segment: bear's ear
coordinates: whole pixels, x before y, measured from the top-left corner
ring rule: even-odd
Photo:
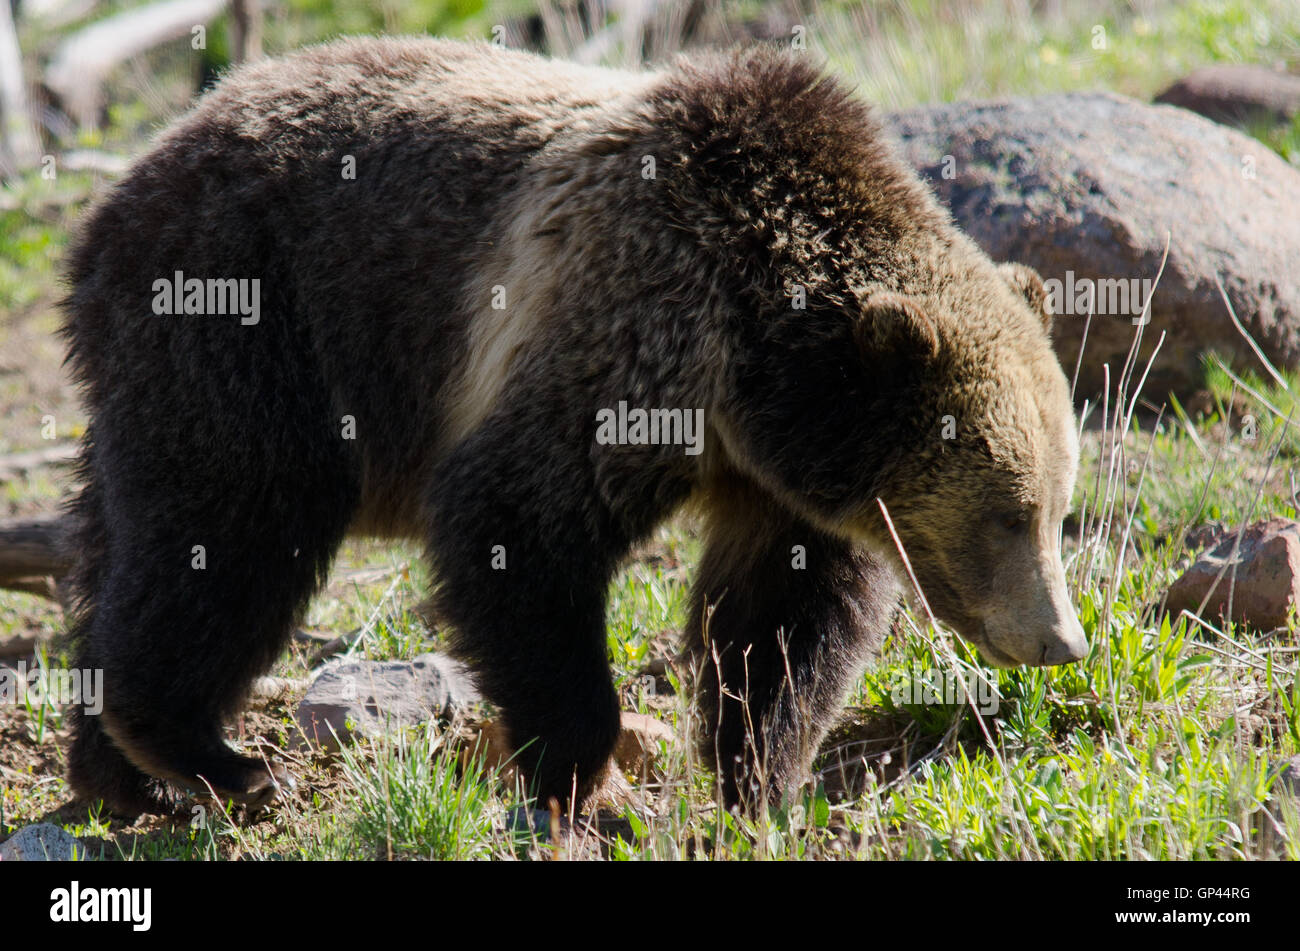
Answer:
[[[1045,329],[1050,333],[1053,316],[1050,303],[1050,299],[1040,275],[1032,268],[1023,264],[1011,262],[999,265],[999,271],[1012,289],[1024,298],[1039,317]]]
[[[860,312],[854,328],[855,340],[864,356],[875,357],[908,354],[926,360],[934,358],[939,353],[940,345],[938,326],[915,298],[891,291],[876,291],[866,294],[859,294]]]

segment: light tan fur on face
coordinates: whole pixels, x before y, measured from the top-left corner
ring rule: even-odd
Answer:
[[[1023,473],[1024,498],[1039,514],[1024,537],[1009,543],[991,568],[991,588],[1000,595],[983,614],[984,652],[998,665],[1049,663],[1079,656],[1087,644],[1069,597],[1060,550],[1060,523],[1069,508],[1078,464],[1078,442],[1069,405],[1058,377],[1022,372],[1013,417],[1017,422],[1018,445],[999,444],[1005,455],[999,460],[1009,471]]]
[[[961,342],[940,347],[947,357],[937,362],[933,394],[920,401],[941,406],[957,423],[959,439],[948,445],[927,429],[916,453],[905,460],[906,471],[893,481],[911,488],[893,499],[896,524],[926,594],[941,615],[997,665],[1063,663],[1081,656],[1087,645],[1068,594],[1060,547],[1060,526],[1070,507],[1078,463],[1076,422],[1064,375],[1050,348],[1044,322],[1017,287],[960,273],[920,301],[920,306],[938,326],[943,340]],[[1003,528],[1016,513],[1031,519],[1023,531]],[[1025,269],[1019,276],[1036,279]]]

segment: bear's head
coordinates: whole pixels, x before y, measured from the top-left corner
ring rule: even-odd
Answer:
[[[702,313],[717,313],[709,354],[712,392],[706,399],[723,472],[737,471],[811,525],[901,560],[877,499],[885,504],[923,593],[936,613],[999,665],[1066,663],[1082,657],[1088,645],[1067,593],[1058,537],[1072,497],[1079,451],[1069,387],[1049,341],[1047,299],[1041,280],[1030,268],[994,264],[954,223],[922,181],[895,154],[877,119],[844,88],[800,57],[755,51],[735,54],[663,86],[655,100],[672,143],[656,148],[675,157],[664,181],[669,220],[694,242],[674,259],[687,261],[698,246],[699,277],[691,282]]]
[[[859,293],[855,341],[870,366],[883,368],[903,401],[892,452],[874,484],[930,609],[998,666],[1063,664],[1080,659],[1088,651],[1085,636],[1069,598],[1060,547],[1061,524],[1070,507],[1080,453],[1069,387],[1048,339],[1051,317],[1040,277],[1024,265],[995,266],[986,260],[968,264],[970,271],[916,295],[869,288]],[[883,550],[898,548],[882,513],[861,508],[881,508],[875,498],[860,500],[854,522]]]

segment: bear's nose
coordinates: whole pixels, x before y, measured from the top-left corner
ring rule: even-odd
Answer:
[[[1083,631],[1077,620],[1072,619],[1064,632],[1056,632],[1043,646],[1039,666],[1053,666],[1071,663],[1082,659],[1088,652],[1088,644]]]

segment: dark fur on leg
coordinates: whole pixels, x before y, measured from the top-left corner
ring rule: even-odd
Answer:
[[[454,629],[454,651],[472,665],[481,691],[502,713],[517,759],[541,805],[553,797],[564,807],[581,805],[603,773],[619,734],[618,701],[610,673],[604,612],[608,585],[633,536],[655,523],[686,491],[664,489],[672,480],[647,479],[636,483],[637,501],[613,512],[603,501],[611,491],[596,485],[600,471],[585,461],[584,445],[566,446],[565,439],[587,440],[586,432],[569,432],[548,413],[567,412],[566,404],[540,389],[525,394],[458,447],[436,473],[430,534],[431,560],[440,583],[433,611]]]
[[[222,741],[222,722],[239,710],[252,679],[269,666],[284,647],[293,619],[314,590],[342,533],[341,519],[313,510],[291,535],[268,530],[268,518],[251,511],[236,517],[206,517],[193,510],[164,523],[122,498],[116,503],[131,529],[131,556],[113,564],[102,582],[92,616],[80,637],[85,663],[104,669],[103,711],[99,717],[79,716],[70,777],[81,794],[104,799],[116,811],[168,811],[174,802],[166,787],[142,781],[139,771],[199,794],[211,787],[219,796],[250,805],[265,804],[287,777],[257,759],[238,755]],[[191,542],[205,546],[206,568],[192,567]]]
[[[172,784],[144,773],[113,743],[98,712],[88,712],[83,706],[73,706],[68,713],[73,740],[68,753],[68,782],[85,800],[103,805],[111,813],[133,817],[143,813],[166,815],[180,811],[186,796]],[[86,634],[94,625],[96,595],[108,565],[109,550],[101,494],[93,481],[90,461],[94,443],[93,426],[87,431],[79,476],[87,484],[67,505],[66,518],[72,530],[65,541],[73,567],[65,583],[72,594],[70,634],[76,653],[75,668],[82,670],[103,669],[91,651]]]
[[[736,482],[712,493],[706,545],[693,595],[687,637],[699,676],[698,691],[703,717],[702,755],[715,763],[725,805],[755,807],[764,795],[774,803],[803,781],[820,744],[840,712],[846,694],[888,628],[899,590],[891,570],[856,546],[818,530],[785,511],[752,486]],[[794,567],[798,545],[807,566]]]
[[[69,783],[92,802],[101,802],[110,812],[125,816],[134,816],[144,813],[163,815],[172,814],[181,810],[185,796],[168,782],[146,775],[129,760],[104,732],[101,720],[96,716],[86,714],[79,706],[71,710],[71,722],[74,739],[69,752]]]
[[[80,663],[103,671],[103,709],[98,717],[78,715],[69,775],[79,794],[123,813],[172,811],[176,790],[216,794],[250,806],[266,804],[288,777],[282,770],[237,753],[223,742],[222,723],[240,710],[252,680],[269,667],[284,648],[293,622],[323,579],[357,505],[359,478],[353,445],[344,441],[313,363],[287,354],[303,352],[302,332],[275,318],[276,298],[268,299],[259,328],[215,321],[184,324],[160,319],[137,326],[122,361],[95,379],[86,396],[94,412],[94,435],[87,439],[81,467],[88,486],[74,507],[79,537],[87,542],[74,581],[77,607],[73,631]],[[246,397],[227,401],[219,414],[195,396],[216,377]],[[176,334],[184,335],[184,348],[172,345]]]
[[[586,797],[613,750],[618,728],[618,707],[606,657],[604,595],[610,575],[609,557],[602,557],[599,541],[587,537],[580,513],[533,512],[538,503],[557,501],[511,479],[517,465],[504,458],[496,469],[486,433],[453,456],[447,477],[440,478],[431,550],[440,583],[435,611],[455,629],[454,651],[473,665],[480,690],[501,710],[511,743],[540,803],[553,798],[565,806]],[[555,472],[536,477],[560,478]]]

